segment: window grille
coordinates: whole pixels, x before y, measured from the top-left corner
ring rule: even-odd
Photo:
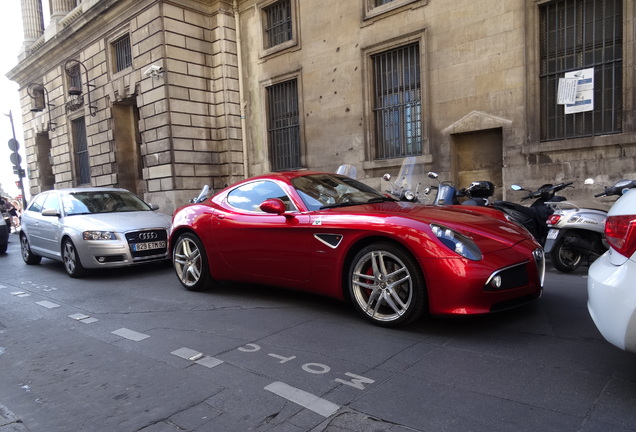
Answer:
[[[422,119],[421,96],[420,63],[419,45],[416,43],[372,56],[375,88],[374,115],[376,147],[376,159],[384,159],[418,155],[422,154]]]
[[[72,121],[72,127],[75,149],[75,161],[77,169],[79,185],[89,185],[91,182],[89,157],[86,133],[85,119],[81,117]]]
[[[121,71],[131,66],[132,64],[132,55],[131,44],[129,35],[125,35],[112,43],[113,48],[114,52],[115,62],[115,72]]]
[[[267,48],[271,48],[293,39],[292,28],[291,0],[281,0],[264,9],[266,20],[265,32],[266,34]]]
[[[392,2],[394,0],[374,0],[375,4],[375,7],[381,6],[388,3]]]
[[[540,137],[542,141],[554,140],[621,132],[622,128],[622,93],[623,9],[622,0],[558,0],[541,7],[540,13],[541,63],[540,80],[541,126]],[[594,67],[593,111],[565,114],[564,105],[557,105],[558,87],[559,78],[563,78],[565,73]]]
[[[270,159],[272,170],[277,171],[301,167],[300,144],[300,130],[298,104],[297,82],[296,79],[274,85],[267,88],[268,111],[268,131],[270,154]]]

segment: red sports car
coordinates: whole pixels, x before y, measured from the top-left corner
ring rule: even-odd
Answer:
[[[223,190],[203,202],[182,207],[174,213],[169,241],[175,271],[181,284],[189,290],[200,290],[219,280],[271,285],[306,291],[350,301],[363,316],[379,326],[396,326],[406,324],[428,312],[432,314],[480,314],[511,308],[541,297],[544,273],[544,251],[526,230],[505,218],[503,213],[489,208],[461,206],[431,206],[397,201],[354,179],[336,174],[306,171],[294,171],[270,174],[245,180]]]

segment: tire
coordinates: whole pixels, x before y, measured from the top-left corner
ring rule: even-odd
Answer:
[[[21,234],[20,236],[21,254],[24,262],[28,265],[36,265],[40,263],[42,258],[41,256],[36,255],[31,251],[29,243],[26,234]]]
[[[200,291],[205,289],[212,281],[208,264],[207,256],[204,248],[200,240],[194,234],[186,233],[179,236],[176,241],[172,252],[173,262],[173,266],[178,279],[185,288],[190,291]]]
[[[348,271],[348,288],[350,297],[355,308],[359,313],[374,324],[385,327],[396,327],[404,325],[423,316],[427,298],[425,284],[421,269],[413,257],[401,248],[388,243],[381,242],[367,246],[358,252],[353,259]]]
[[[71,278],[79,278],[85,275],[86,271],[82,265],[76,249],[73,243],[70,239],[64,239],[62,247],[62,257],[65,269]]]
[[[2,255],[6,253],[8,247],[8,243],[2,243],[4,244],[0,244],[0,255]]]
[[[565,245],[566,240],[568,237],[567,235],[558,240],[550,254],[552,265],[559,271],[565,273],[570,273],[576,270],[582,263],[584,256],[581,252],[575,250]],[[577,237],[579,236],[570,235],[570,237]]]

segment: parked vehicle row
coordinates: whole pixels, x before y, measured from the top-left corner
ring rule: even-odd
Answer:
[[[573,248],[575,244],[565,240],[577,232],[571,226],[593,208],[567,207],[556,193],[572,184],[545,185],[525,196],[536,201],[529,207],[498,201],[490,203],[494,188],[490,182],[473,182],[468,188],[458,189],[432,172],[428,176],[439,183],[423,191],[424,196],[436,189],[435,205],[420,205],[420,185],[413,175],[413,160],[408,160],[395,181],[385,177],[393,189],[386,195],[355,179],[355,166],[341,168],[348,175],[306,171],[275,173],[244,180],[209,197],[207,185],[190,204],[177,209],[171,218],[124,189],[109,188],[84,188],[53,190],[37,195],[23,214],[20,238],[22,259],[29,265],[38,264],[43,257],[63,262],[69,277],[82,277],[88,269],[118,267],[171,259],[178,281],[188,290],[204,290],[221,280],[271,285],[310,292],[350,302],[361,315],[374,324],[393,327],[403,325],[427,314],[484,314],[515,307],[538,299],[542,293],[545,265],[541,236],[530,225],[545,216],[537,210],[555,209],[546,245],[555,254],[564,245]],[[609,250],[590,266],[588,284],[590,313],[601,334],[618,348],[636,352],[636,291],[630,282],[636,271],[636,192],[628,191],[616,203],[607,215],[603,230]],[[601,195],[619,195],[636,185],[634,181],[625,180],[605,189]],[[0,250],[7,245],[0,227]],[[466,205],[458,206],[458,197],[463,197]]]

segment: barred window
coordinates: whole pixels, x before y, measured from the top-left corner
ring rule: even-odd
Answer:
[[[125,35],[112,43],[114,58],[115,72],[119,72],[131,66],[132,64],[132,53],[130,37],[129,35]]]
[[[78,185],[88,185],[91,183],[90,170],[90,166],[86,132],[85,119],[81,117],[72,121],[72,128],[75,150],[75,161],[78,178]]]
[[[293,79],[267,88],[268,120],[268,132],[271,166],[273,171],[301,168],[299,110],[298,103],[297,80]]]
[[[376,149],[376,159],[383,159],[417,155],[422,154],[422,119],[421,96],[420,63],[420,54],[419,45],[415,43],[372,56],[375,88],[374,114]]]
[[[557,0],[542,6],[540,10],[541,66],[540,76],[541,98],[541,128],[540,137],[542,141],[555,140],[622,132],[622,117],[623,31],[622,0]],[[590,68],[594,69],[593,80],[593,110],[566,114],[564,106],[557,103],[559,78],[563,78],[566,73]]]
[[[291,0],[281,0],[263,9],[265,14],[266,22],[265,26],[266,40],[266,48],[270,48],[281,44],[288,41],[292,40],[293,36],[292,29],[292,21]]]

